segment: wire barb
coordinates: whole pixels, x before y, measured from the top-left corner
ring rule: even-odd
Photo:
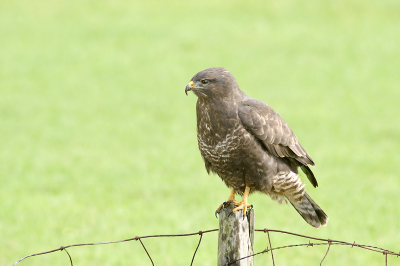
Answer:
[[[194,259],[198,249],[200,245],[202,239],[203,233],[204,232],[200,231],[197,233],[201,236],[200,237],[198,244],[194,253],[192,259],[190,266],[194,265],[193,264]]]
[[[275,266],[273,251],[272,251],[273,249],[271,243],[270,235],[268,230],[267,228],[263,229],[266,230],[268,237],[270,247],[272,260],[273,264],[273,266]]]
[[[331,239],[328,239],[328,245],[329,243],[327,251],[320,264],[320,266],[321,266],[328,253],[329,252],[332,241]]]
[[[140,238],[138,238],[140,242],[148,256],[153,266],[154,266],[153,260],[152,259],[150,255],[144,245]]]
[[[387,266],[387,257],[388,253],[386,249],[383,253],[384,256],[385,254],[385,265]]]
[[[60,248],[61,252],[63,249],[67,254],[69,257],[71,266],[73,266],[73,262],[71,257],[69,253],[66,248],[62,247]]]

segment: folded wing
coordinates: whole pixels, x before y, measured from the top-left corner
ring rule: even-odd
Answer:
[[[238,114],[241,121],[247,130],[263,143],[263,144],[269,153],[275,156],[283,158],[285,157],[294,160],[306,175],[314,187],[318,186],[316,179],[308,165],[314,165],[314,162],[310,156],[301,145],[293,132],[285,121],[268,105],[258,100],[250,98],[250,99],[243,101],[242,105],[238,107]]]

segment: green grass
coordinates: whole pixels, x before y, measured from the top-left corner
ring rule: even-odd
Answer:
[[[277,110],[292,128],[317,165],[313,170],[320,184],[317,190],[308,185],[309,193],[330,217],[328,226],[317,230],[307,225],[291,206],[281,206],[262,195],[252,195],[249,200],[256,208],[256,228],[267,227],[320,237],[372,245],[399,252],[400,189],[400,122],[400,77],[400,5],[398,1],[269,1],[92,1],[1,1],[0,9],[0,265],[10,265],[23,256],[75,243],[116,240],[140,235],[186,233],[218,228],[218,220],[213,217],[214,210],[228,195],[229,191],[216,176],[207,176],[197,148],[194,94],[185,97],[184,88],[195,73],[207,67],[223,66],[232,72],[246,93],[267,103]],[[69,249],[75,265],[151,265],[139,242],[122,244],[74,248]],[[199,237],[143,240],[156,265],[188,265]],[[385,263],[383,255],[353,248],[333,246],[323,265],[377,265]],[[276,265],[319,265],[327,247],[315,247],[275,251]],[[196,257],[194,265],[215,265],[217,254],[217,234],[206,234]],[[67,254],[59,252],[26,259],[19,265],[69,265]],[[272,245],[294,244],[298,239],[272,234]],[[255,251],[260,251],[267,247],[267,237],[256,233]],[[256,257],[256,265],[269,265],[270,255]],[[389,257],[389,265],[400,265],[400,258]]]

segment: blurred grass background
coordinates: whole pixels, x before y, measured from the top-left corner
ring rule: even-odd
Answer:
[[[278,229],[314,236],[372,245],[399,252],[400,188],[399,121],[400,103],[400,2],[393,0],[369,1],[354,0],[316,1],[226,1],[75,1],[0,1],[0,265],[9,265],[25,255],[48,250],[69,244],[123,239],[140,235],[186,233],[218,228],[218,221],[214,216],[215,208],[228,197],[229,191],[216,176],[207,176],[197,147],[195,107],[196,96],[185,97],[184,88],[196,72],[208,67],[223,66],[233,73],[246,93],[271,105],[290,125],[317,165],[313,170],[320,185],[317,190],[308,185],[308,192],[330,217],[328,226],[317,230],[306,224],[291,206],[281,206],[262,195],[252,195],[249,200],[256,208],[256,228]],[[151,265],[139,242],[112,245],[74,248],[69,250],[75,265]],[[143,240],[156,265],[188,265],[198,241],[198,237]],[[383,255],[353,248],[333,246],[323,265],[369,265],[384,263]],[[317,265],[325,254],[326,246],[280,250],[274,253],[276,265]],[[215,265],[217,256],[217,233],[205,235],[194,265]],[[25,260],[19,265],[69,265],[67,254],[59,252]],[[275,246],[303,242],[295,238],[272,234],[272,242]],[[256,234],[255,252],[260,251],[268,246],[266,235]],[[269,265],[270,255],[256,256],[256,265]],[[400,258],[389,257],[389,265],[400,265]]]

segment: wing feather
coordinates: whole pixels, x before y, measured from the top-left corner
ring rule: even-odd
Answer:
[[[238,109],[238,115],[245,128],[263,143],[268,152],[277,157],[294,159],[305,173],[313,185],[317,187],[317,182],[312,172],[307,165],[314,165],[314,162],[310,156],[301,145],[293,132],[285,121],[268,105],[256,99],[249,98],[242,103]]]

